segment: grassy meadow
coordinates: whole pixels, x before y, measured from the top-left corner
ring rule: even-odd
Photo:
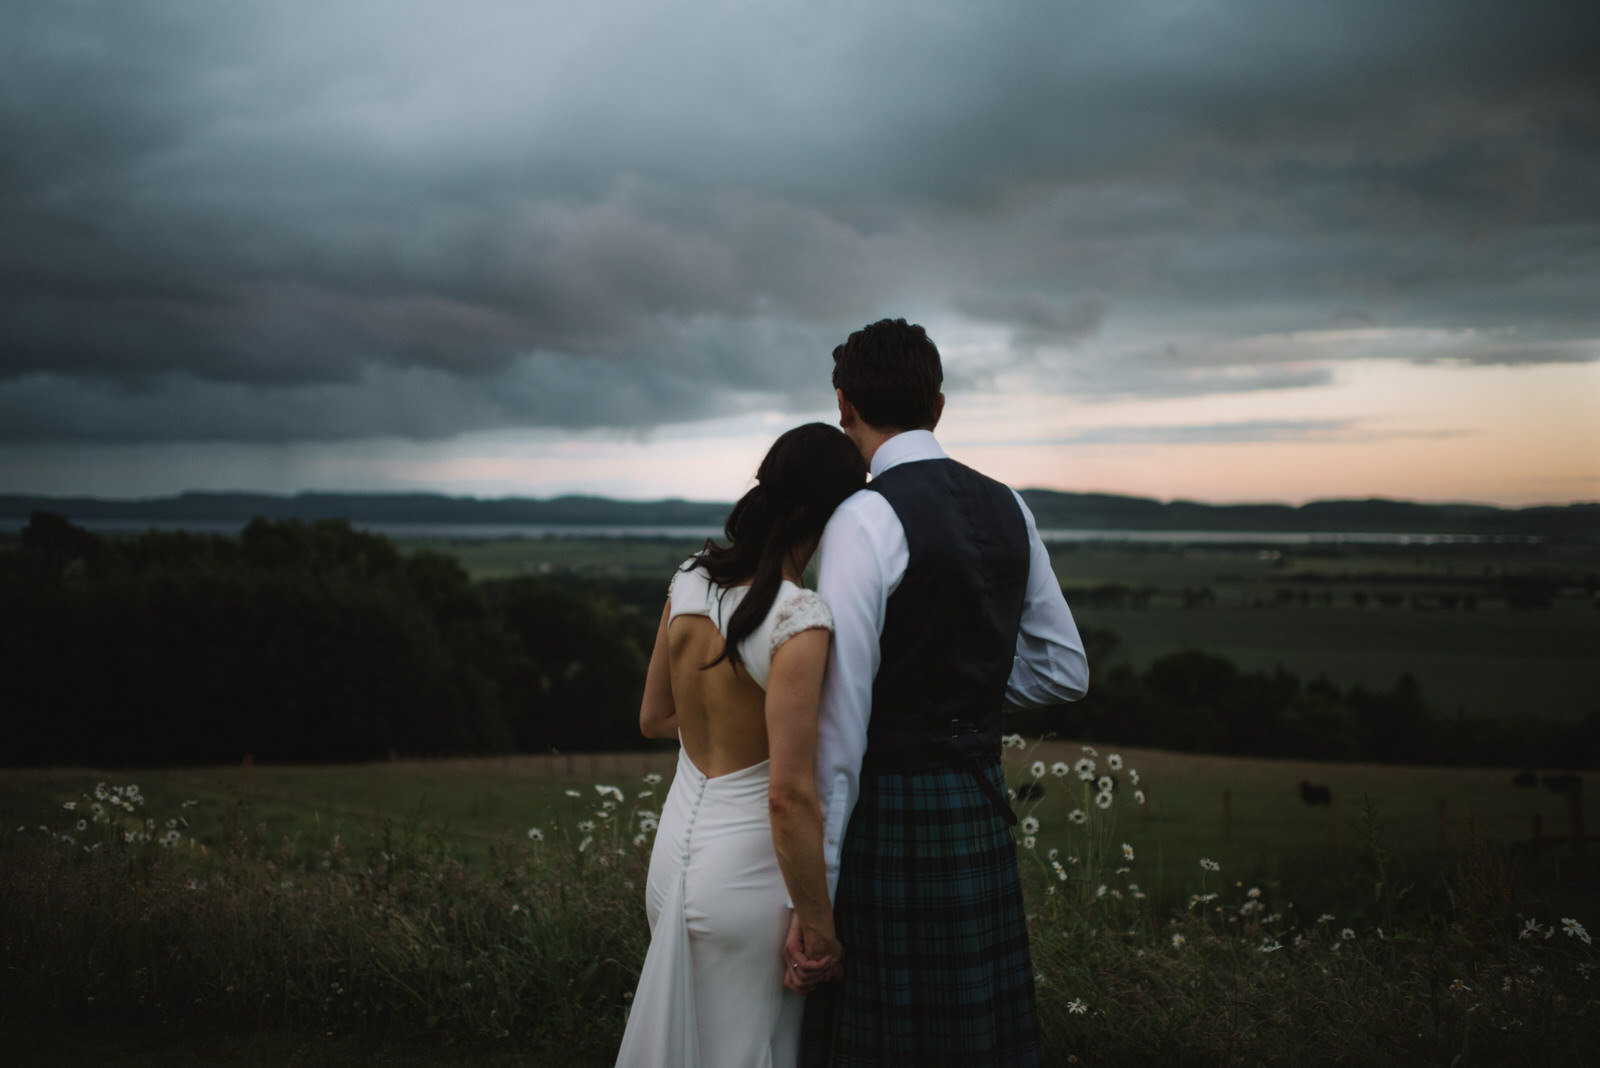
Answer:
[[[641,892],[655,812],[670,783],[672,753],[657,754],[407,762],[335,767],[242,767],[108,772],[54,768],[0,773],[0,931],[8,962],[0,1029],[12,1048],[39,1050],[40,1063],[151,1058],[147,1063],[244,1063],[609,1064],[646,941]],[[1052,1057],[1092,1063],[1525,1063],[1577,1055],[1600,1034],[1595,955],[1585,926],[1600,916],[1600,858],[1566,843],[1528,852],[1534,815],[1549,839],[1569,833],[1574,810],[1564,795],[1513,786],[1507,771],[1300,764],[1020,741],[1006,752],[1013,785],[1042,785],[1042,796],[1017,804],[1044,1016]],[[1086,758],[1118,781],[1103,809],[1077,767]],[[1305,806],[1298,796],[1302,778],[1330,788],[1333,806]],[[1594,826],[1593,804],[1579,802],[1578,816]]]

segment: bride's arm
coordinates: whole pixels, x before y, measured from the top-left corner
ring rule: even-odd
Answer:
[[[678,729],[677,717],[670,681],[667,637],[670,602],[663,609],[648,669],[640,712],[640,729],[644,736],[650,738],[676,738]]]
[[[800,929],[806,953],[812,960],[843,955],[836,940],[822,851],[822,812],[815,781],[817,710],[831,634],[824,628],[807,629],[784,642],[773,653],[765,706],[770,762],[769,810],[776,853]]]

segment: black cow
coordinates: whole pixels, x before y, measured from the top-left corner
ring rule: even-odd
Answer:
[[[1313,784],[1307,781],[1302,781],[1299,785],[1300,794],[1303,802],[1308,805],[1313,805],[1331,806],[1332,802],[1331,788],[1326,785]]]

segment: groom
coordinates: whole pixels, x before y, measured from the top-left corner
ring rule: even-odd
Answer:
[[[1014,491],[946,457],[933,435],[944,405],[940,354],[922,327],[885,319],[854,333],[832,353],[840,424],[868,461],[873,480],[839,507],[826,528],[818,555],[818,588],[834,614],[834,646],[824,685],[819,726],[818,779],[826,809],[824,846],[838,934],[846,954],[842,981],[821,985],[807,998],[802,1065],[1037,1065],[1041,1058],[1033,979],[1009,804],[1000,763],[1001,707],[1029,707],[1076,700],[1087,692],[1088,672],[1083,646],[1029,511]],[[796,989],[816,975],[793,932],[785,950]]]

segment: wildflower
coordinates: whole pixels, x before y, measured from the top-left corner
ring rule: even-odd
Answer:
[[[1036,761],[1031,765],[1030,770],[1032,777],[1036,779],[1044,776],[1046,772],[1046,765],[1041,761]]]
[[[652,772],[644,775],[642,781],[651,786],[660,785],[664,778],[658,773]]]
[[[640,820],[640,831],[646,833],[655,831],[658,827],[658,821],[653,817],[647,817]]]
[[[1262,944],[1257,949],[1258,952],[1265,953],[1271,953],[1282,949],[1282,944],[1273,939],[1263,939]]]
[[[621,790],[614,786],[596,784],[594,787],[597,793],[604,797],[609,796],[618,802],[624,801],[624,796]]]
[[[527,832],[527,838],[532,841],[539,842],[544,841],[544,833],[541,828],[535,827],[530,827]]]
[[[1022,839],[1022,844],[1025,849],[1032,850],[1035,848],[1036,840],[1033,835],[1027,835]]]
[[[1086,781],[1092,781],[1095,775],[1096,765],[1094,760],[1085,757],[1078,760],[1074,766],[1074,769],[1080,778]]]
[[[1140,780],[1138,771],[1135,769],[1129,768],[1128,773],[1131,783],[1136,786],[1139,785]]]
[[[1032,816],[1027,816],[1022,819],[1020,823],[1020,828],[1024,833],[1029,835],[1037,833],[1040,825],[1038,819]]]
[[[1102,810],[1110,808],[1113,802],[1113,795],[1107,791],[1103,791],[1096,795],[1094,801],[1095,805]]]
[[[597,826],[593,821],[587,820],[578,822],[577,826],[579,831],[585,833],[593,832]]]
[[[1115,874],[1122,875],[1130,873],[1131,869],[1127,867],[1119,867],[1115,869]]]
[[[1176,933],[1171,936],[1171,944],[1174,949],[1181,949],[1186,943],[1187,939],[1180,933]]]
[[[80,818],[76,823],[76,829],[80,832],[85,831],[88,826],[87,820]]]
[[[160,837],[159,841],[162,846],[166,848],[171,848],[178,844],[181,839],[181,833],[174,829],[168,831]]]
[[[186,800],[180,803],[180,808],[185,809],[198,806],[200,802],[197,800]]]
[[[1101,792],[1112,792],[1114,788],[1115,784],[1110,776],[1101,776],[1096,783],[1097,790]]]
[[[1123,764],[1122,756],[1116,753],[1110,753],[1107,759],[1108,765],[1113,771],[1122,769]]]
[[[578,847],[578,852],[584,852],[593,843],[593,837],[591,835],[583,838]]]
[[[1570,937],[1576,937],[1586,945],[1592,944],[1591,938],[1581,923],[1576,918],[1563,918],[1561,922],[1565,933]]]
[[[1331,922],[1336,918],[1333,914],[1323,913],[1317,919],[1316,923],[1320,925]]]
[[[1471,993],[1471,988],[1465,984],[1463,980],[1457,977],[1450,985],[1451,992],[1456,993]]]
[[[1057,761],[1051,765],[1050,771],[1052,775],[1058,778],[1065,778],[1070,772],[1070,767],[1063,761]]]
[[[1085,1014],[1087,1011],[1087,1005],[1080,998],[1073,998],[1066,1006],[1068,1012],[1074,1014]]]
[[[1102,897],[1107,893],[1108,888],[1105,884],[1101,884],[1097,889],[1095,894],[1096,898]]]
[[[1059,857],[1059,849],[1053,848],[1048,851],[1047,856],[1048,860],[1054,861]]]
[[[1085,745],[1081,747],[1081,751],[1091,757],[1096,757],[1099,755],[1097,750],[1093,746]]]
[[[1056,874],[1059,881],[1066,881],[1067,877],[1066,871],[1059,861],[1052,860],[1052,867]]]
[[[601,820],[608,820],[612,818],[613,812],[608,807],[596,813],[597,818]]]
[[[633,843],[635,847],[642,847],[648,842],[648,836],[644,833],[639,833],[633,837]]]
[[[1135,859],[1134,851],[1131,845],[1127,843],[1123,843],[1122,846],[1123,855],[1126,860],[1131,860]]]
[[[636,800],[640,800],[654,796],[654,790],[641,790],[636,795]]]
[[[1013,733],[1002,736],[1002,745],[1006,748],[1016,748],[1021,749],[1026,748],[1026,742],[1020,734]]]
[[[617,807],[619,801],[612,799],[607,799],[602,802],[602,809],[608,812]]]
[[[63,808],[68,811],[72,811],[76,809],[76,801],[68,801],[63,804]]]
[[[1220,871],[1220,864],[1207,858],[1200,858],[1199,865],[1203,871],[1214,872]]]
[[[98,782],[94,790],[94,797],[98,800],[105,801],[109,796],[105,782]]]
[[[644,820],[658,820],[660,814],[654,810],[640,809],[635,814],[637,819]]]
[[[580,798],[583,796],[579,791],[572,789],[568,789],[563,792],[568,796],[575,798]]]
[[[1254,899],[1259,899],[1261,895],[1260,889],[1253,887],[1247,891],[1247,897]]]
[[[1069,822],[1081,825],[1087,822],[1087,814],[1081,809],[1075,808],[1069,812],[1068,817]]]
[[[1530,918],[1525,923],[1518,936],[1520,940],[1528,940],[1540,934],[1544,933],[1544,930],[1537,920]]]
[[[1141,805],[1145,804],[1146,798],[1144,791],[1140,790],[1135,790],[1133,796],[1136,802]]]
[[[1355,932],[1352,928],[1346,927],[1340,930],[1340,939],[1346,941],[1354,940],[1357,937]]]

